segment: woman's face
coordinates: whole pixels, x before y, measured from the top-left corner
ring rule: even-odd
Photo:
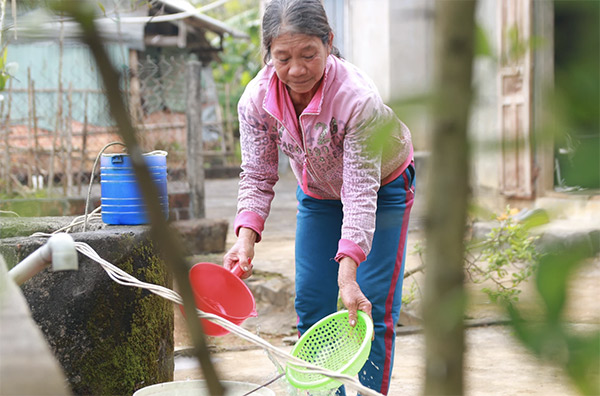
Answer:
[[[318,37],[302,34],[285,33],[274,39],[271,44],[271,54],[276,72],[280,80],[289,87],[291,95],[304,95],[309,94],[311,98],[318,88],[318,84],[324,74],[327,58],[329,54],[332,40],[332,33],[330,37],[329,45],[325,45]]]

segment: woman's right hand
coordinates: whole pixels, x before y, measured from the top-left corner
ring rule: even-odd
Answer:
[[[254,231],[248,228],[240,228],[237,241],[235,243],[224,256],[223,261],[223,266],[231,272],[238,264],[244,272],[240,277],[242,279],[246,279],[252,275],[252,267],[251,262],[254,256],[254,247],[257,235]]]
[[[358,318],[358,309],[364,312],[372,319],[372,304],[366,297],[361,290],[356,280],[357,266],[356,262],[352,259],[348,257],[344,257],[339,261],[338,284],[342,301],[348,311],[349,321],[352,328],[356,325]]]

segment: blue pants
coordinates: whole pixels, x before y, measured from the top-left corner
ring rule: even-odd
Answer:
[[[362,384],[383,394],[387,394],[394,360],[395,326],[399,318],[400,311],[409,214],[413,203],[414,179],[414,169],[411,165],[405,172],[393,181],[381,187],[378,193],[376,227],[371,251],[366,260],[358,266],[357,281],[362,291],[372,304],[375,335],[369,358],[359,373],[359,379]],[[340,238],[343,212],[340,200],[321,200],[306,196],[299,187],[296,194],[298,201],[295,254],[295,274],[296,293],[295,306],[298,317],[298,330],[301,335],[320,319],[336,311],[339,291],[337,281],[339,264],[334,260]],[[345,394],[342,387],[338,393]]]

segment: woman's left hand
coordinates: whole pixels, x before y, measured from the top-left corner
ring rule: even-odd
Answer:
[[[372,305],[362,292],[356,280],[356,272],[358,266],[355,261],[348,257],[345,257],[340,260],[339,266],[338,281],[342,301],[349,312],[349,317],[350,325],[355,326],[357,322],[357,311],[360,310],[364,312],[372,319]]]

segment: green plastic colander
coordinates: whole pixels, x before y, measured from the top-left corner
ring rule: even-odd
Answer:
[[[348,313],[347,309],[332,314],[318,321],[303,334],[292,350],[291,355],[314,365],[342,374],[356,376],[367,360],[371,347],[371,341],[373,333],[373,324],[368,315],[362,311],[358,311],[358,319],[355,327],[349,326]],[[342,385],[338,380],[316,373],[290,363],[286,367],[286,377],[289,383],[298,389],[333,389]]]

